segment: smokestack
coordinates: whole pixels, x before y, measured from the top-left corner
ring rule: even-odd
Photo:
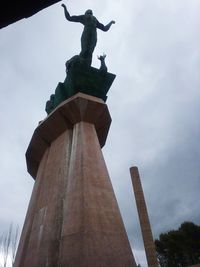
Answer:
[[[149,219],[143,191],[142,186],[140,179],[139,172],[137,167],[131,167],[130,170],[134,193],[135,194],[136,204],[138,212],[139,218],[142,234],[146,255],[148,266],[149,267],[158,267],[158,264],[156,256],[156,252],[152,234],[151,227]]]

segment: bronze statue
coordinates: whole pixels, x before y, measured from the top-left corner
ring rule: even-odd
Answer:
[[[96,45],[97,41],[97,29],[99,29],[103,31],[107,31],[110,29],[111,25],[115,23],[115,21],[112,21],[105,26],[97,20],[97,19],[93,14],[92,10],[87,10],[84,15],[74,16],[70,16],[69,12],[64,4],[62,4],[63,9],[64,7],[64,12],[65,16],[68,21],[77,22],[78,22],[84,25],[84,29],[81,38],[81,48],[80,57],[83,58],[88,65],[91,65],[92,59],[92,55]]]
[[[101,62],[100,71],[104,73],[108,72],[107,71],[107,67],[105,63],[105,61],[106,55],[104,54],[102,55],[101,55],[97,57],[100,61]]]

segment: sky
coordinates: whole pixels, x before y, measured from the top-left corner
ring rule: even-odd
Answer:
[[[200,225],[200,200],[199,196],[200,182],[200,122],[199,118],[200,110],[200,19],[199,14],[200,4],[198,0],[102,0],[94,1],[90,0],[64,1],[71,14],[81,15],[90,7],[99,21],[105,24],[114,19],[116,22],[107,33],[98,31],[98,43],[94,52],[92,66],[99,68],[98,55],[105,53],[108,70],[117,76],[108,94],[107,104],[112,118],[112,124],[103,152],[130,242],[136,259],[143,267],[147,267],[129,170],[130,166],[138,166],[147,205],[154,238],[158,238],[160,233],[178,228],[183,221],[191,221]],[[59,82],[63,82],[65,78],[65,62],[80,51],[80,37],[83,29],[81,24],[66,21],[60,2],[27,19],[23,19],[0,30],[0,62],[1,100],[0,111],[1,117],[0,146],[1,150],[0,159],[0,233],[5,232],[11,222],[22,227],[34,182],[26,170],[25,153],[33,133],[39,121],[46,117],[45,104]]]

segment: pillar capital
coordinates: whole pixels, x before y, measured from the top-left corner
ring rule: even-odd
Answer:
[[[82,121],[94,124],[97,134],[100,145],[102,148],[105,144],[111,122],[111,118],[107,106],[104,101],[96,97],[90,96],[82,93],[78,93],[70,98],[63,102],[54,110],[42,121],[40,123],[34,132],[26,153],[27,168],[30,175],[35,179],[37,174],[38,168],[41,160],[46,150],[56,138],[69,128],[73,128],[75,124]]]

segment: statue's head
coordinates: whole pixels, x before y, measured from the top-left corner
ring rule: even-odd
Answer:
[[[86,15],[91,15],[92,17],[93,14],[92,9],[91,11],[90,9],[86,11],[85,14]]]

